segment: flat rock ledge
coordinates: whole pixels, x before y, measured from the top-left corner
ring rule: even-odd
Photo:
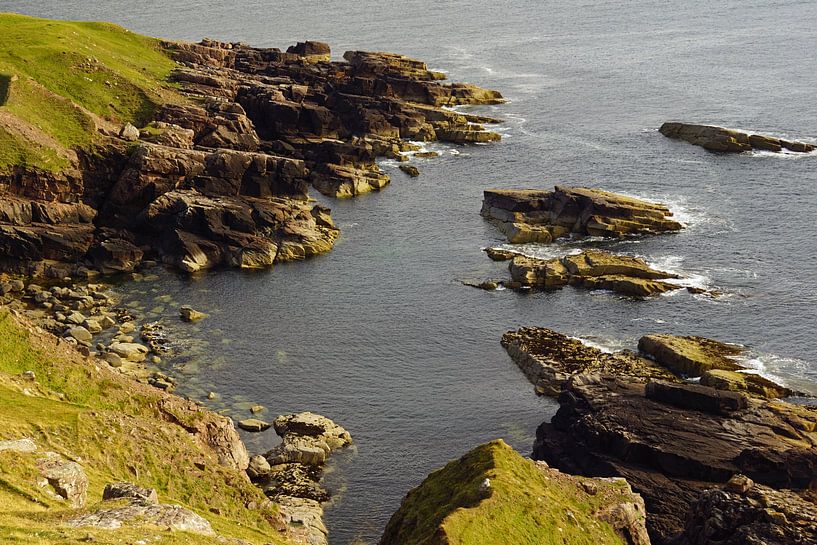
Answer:
[[[683,225],[672,218],[672,213],[667,206],[619,194],[593,189],[557,186],[551,191],[530,189],[500,190],[485,190],[481,214],[495,224],[511,243],[549,243],[554,240],[572,235],[617,238],[632,235],[681,231]]]
[[[404,153],[418,148],[408,140],[483,143],[499,140],[499,134],[484,129],[493,119],[454,112],[447,107],[465,104],[496,104],[504,101],[500,93],[468,84],[443,82],[445,75],[429,70],[422,61],[391,53],[347,52],[341,62],[332,62],[328,44],[306,41],[284,51],[254,48],[244,44],[206,40],[199,43],[164,43],[179,65],[170,76],[183,95],[158,108],[151,121],[141,129],[128,124],[119,131],[99,133],[94,153],[77,150],[77,162],[60,173],[33,171],[23,166],[0,178],[0,270],[33,276],[61,278],[93,270],[109,274],[136,270],[144,260],[157,260],[190,273],[218,267],[263,268],[282,262],[306,258],[330,251],[339,235],[328,210],[309,198],[309,187],[334,197],[349,197],[384,188],[390,179],[376,164],[377,157],[408,158]]]
[[[330,499],[330,494],[320,486],[324,465],[332,452],[353,444],[350,433],[326,417],[309,412],[276,417],[273,423],[275,431],[282,439],[282,443],[263,455],[253,456],[249,463],[248,474],[252,480],[262,487],[266,495],[280,506],[281,515],[297,537],[313,545],[324,545],[328,543],[328,531],[323,521],[323,504]]]
[[[788,140],[760,134],[756,134],[717,126],[692,124],[677,122],[666,122],[659,129],[660,133],[667,137],[682,140],[714,152],[724,152],[737,153],[755,150],[778,152],[785,150],[797,153],[809,153],[815,151],[815,145],[808,143]]]
[[[654,544],[709,545],[724,543],[799,543],[786,540],[788,536],[814,536],[814,519],[808,516],[814,509],[813,487],[817,485],[817,408],[787,403],[751,388],[743,389],[722,388],[690,383],[660,367],[678,357],[652,350],[655,362],[629,352],[607,353],[544,328],[528,328],[503,336],[503,345],[540,392],[558,394],[559,408],[552,421],[539,426],[533,457],[566,472],[591,477],[624,477],[646,501],[648,530]],[[736,346],[694,337],[649,336],[673,347],[672,354],[683,353],[686,359],[698,361],[701,372],[726,371],[717,366],[733,368]],[[767,536],[757,541],[730,541],[733,534]],[[750,486],[738,475],[756,483]],[[755,486],[755,493],[745,492]]]

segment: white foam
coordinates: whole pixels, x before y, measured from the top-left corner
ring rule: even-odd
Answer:
[[[622,350],[628,347],[627,343],[619,339],[609,337],[595,336],[589,337],[569,336],[569,338],[575,339],[580,341],[587,346],[597,349],[605,353],[614,353]]]

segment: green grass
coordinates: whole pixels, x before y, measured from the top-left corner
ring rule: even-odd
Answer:
[[[608,502],[623,499],[626,485],[613,482],[598,482],[599,490],[595,495],[588,495],[575,479],[567,476],[549,478],[531,461],[522,457],[500,439],[478,447],[460,459],[431,474],[420,486],[409,493],[399,511],[393,516],[386,529],[383,542],[392,545],[496,545],[512,543],[516,545],[619,545],[625,543],[608,524],[595,520],[592,514]],[[490,494],[480,492],[480,485],[486,477],[491,481]]]
[[[71,349],[59,346],[47,338],[34,337],[8,314],[0,309],[0,440],[31,437],[41,449],[54,451],[81,464],[89,477],[88,510],[98,505],[104,487],[108,482],[126,481],[157,489],[160,501],[186,506],[208,519],[218,534],[247,540],[252,543],[281,543],[282,539],[270,522],[277,515],[274,504],[258,509],[246,509],[248,502],[263,503],[266,497],[239,472],[220,466],[211,452],[202,448],[182,426],[171,421],[167,411],[158,408],[167,398],[157,390],[134,385],[131,379],[96,369],[92,361],[81,358]],[[80,538],[91,535],[96,543],[120,543],[147,536],[162,536],[162,543],[211,543],[213,538],[184,534],[171,536],[161,529],[126,528],[114,531],[66,528],[58,523],[72,512],[37,485],[36,455],[0,452],[0,543],[51,544],[79,542]],[[179,404],[170,412],[186,425],[209,418],[208,414]],[[25,371],[34,371],[37,382],[28,381],[19,375]]]
[[[0,113],[4,110],[14,115],[16,127],[5,127],[25,153],[0,153],[0,172],[14,166],[20,157],[24,157],[27,165],[48,170],[55,170],[65,165],[48,160],[54,158],[44,154],[42,141],[32,136],[32,132],[40,131],[59,146],[70,149],[89,147],[96,139],[95,123],[110,123],[117,126],[130,122],[138,126],[144,125],[161,103],[183,100],[166,81],[174,63],[156,39],[139,35],[112,24],[45,20],[13,14],[0,13]],[[5,122],[0,117],[0,129]]]

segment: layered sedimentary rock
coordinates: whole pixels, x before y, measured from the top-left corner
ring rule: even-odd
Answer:
[[[553,289],[571,285],[592,289],[604,289],[631,296],[647,296],[663,293],[681,288],[681,285],[670,283],[665,280],[680,278],[677,275],[653,269],[643,259],[597,250],[588,250],[578,254],[546,260],[520,255],[514,256],[509,264],[512,286],[520,285],[548,289]]]
[[[809,143],[787,140],[765,135],[757,134],[716,126],[692,124],[676,122],[666,122],[658,130],[665,136],[675,139],[683,140],[694,145],[700,146],[710,151],[739,153],[747,151],[758,150],[780,152],[785,149],[792,152],[807,153],[815,150],[815,146]]]
[[[309,186],[334,197],[350,197],[385,187],[390,179],[375,163],[378,156],[403,157],[402,152],[417,148],[410,140],[444,140],[457,143],[488,142],[500,138],[482,126],[496,120],[458,113],[442,106],[502,103],[501,94],[467,84],[445,83],[443,74],[428,70],[424,62],[389,53],[348,52],[345,61],[332,62],[329,45],[318,42],[301,42],[285,51],[207,40],[200,43],[165,43],[179,65],[170,78],[182,91],[153,113],[153,120],[140,130],[128,123],[122,130],[101,134],[95,153],[78,151],[74,165],[60,173],[37,172],[21,167],[0,179],[0,268],[26,274],[63,278],[84,267],[108,273],[133,271],[143,259],[158,259],[189,272],[220,266],[257,268],[329,251],[339,234],[327,210],[309,199]]]
[[[780,395],[786,390],[776,385],[765,390],[749,388],[715,387],[687,383],[660,365],[665,363],[677,371],[676,359],[652,350],[655,362],[626,351],[609,354],[544,328],[528,328],[503,335],[502,344],[540,393],[558,395],[560,408],[551,422],[540,425],[533,455],[566,472],[590,476],[623,477],[646,499],[647,525],[654,543],[668,543],[686,529],[687,515],[706,490],[719,487],[740,473],[769,488],[790,490],[808,500],[808,490],[817,483],[817,408],[791,404],[770,398]],[[673,354],[683,352],[688,360],[700,360],[702,366],[726,365],[737,348],[706,339],[650,336],[672,346]],[[719,522],[725,529],[750,524],[731,512]],[[677,544],[698,543],[691,538],[687,541],[673,541]]]
[[[478,447],[429,475],[422,484],[408,493],[398,510],[391,518],[380,541],[381,545],[441,545],[454,543],[536,545],[553,541],[554,537],[560,542],[569,543],[587,542],[602,545],[649,545],[650,541],[644,525],[644,503],[623,479],[591,479],[567,475],[541,462],[534,462],[521,456],[500,439]]]
[[[556,239],[571,235],[584,236],[619,237],[638,234],[672,232],[682,229],[683,225],[672,218],[672,212],[664,205],[618,194],[593,189],[556,186],[553,191],[537,190],[485,190],[481,214],[495,223],[511,243],[549,243]]]

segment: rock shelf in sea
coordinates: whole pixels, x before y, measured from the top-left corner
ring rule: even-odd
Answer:
[[[755,150],[775,152],[779,153],[784,150],[795,153],[809,153],[817,149],[814,144],[784,139],[775,137],[716,126],[692,124],[677,122],[666,122],[658,130],[666,137],[681,140],[714,152],[723,152],[738,153]]]
[[[552,191],[532,189],[485,190],[481,214],[496,225],[511,243],[549,243],[557,239],[569,236],[594,236],[615,238],[631,235],[680,231],[684,225],[672,218],[672,213],[667,206],[624,195],[593,189],[556,186]]]
[[[680,284],[667,281],[681,279],[679,275],[654,269],[640,258],[598,250],[588,250],[558,258],[542,259],[500,250],[490,252],[494,259],[509,258],[510,281],[495,282],[511,289],[531,288],[544,289],[558,289],[569,285],[592,290],[600,289],[612,291],[623,295],[645,297],[685,288]],[[488,288],[487,284],[478,287]]]

